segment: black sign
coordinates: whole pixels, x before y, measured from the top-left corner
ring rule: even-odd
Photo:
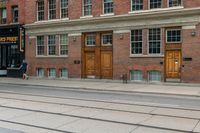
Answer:
[[[0,44],[17,44],[19,40],[19,28],[17,27],[6,27],[8,28],[4,28],[0,29]]]
[[[190,57],[185,57],[184,56],[183,61],[192,61],[192,58]]]

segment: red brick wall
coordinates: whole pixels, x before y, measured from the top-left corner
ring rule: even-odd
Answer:
[[[28,63],[29,67],[28,72],[30,76],[36,76],[36,69],[39,68],[43,68],[45,71],[45,75],[47,78],[48,74],[48,68],[55,68],[57,73],[57,77],[59,77],[59,71],[61,68],[65,68],[68,70],[69,76],[69,77],[74,78],[80,78],[81,76],[81,64],[74,64],[74,60],[78,60],[81,61],[81,36],[76,36],[76,41],[73,41],[73,37],[69,37],[69,52],[68,57],[36,57],[36,38],[32,38],[30,39],[27,35],[26,40],[27,41],[26,48],[26,59]],[[45,37],[45,55],[47,55],[47,37]],[[58,40],[56,45],[58,46]],[[59,52],[57,48],[57,53]]]
[[[7,24],[13,23],[13,22],[12,7],[17,6],[18,6],[18,17],[19,15],[18,20],[18,21],[20,24],[24,24],[25,20],[25,9],[24,11],[25,4],[24,0],[17,1],[15,0],[8,0],[10,1],[6,1],[7,16]]]
[[[114,79],[120,79],[120,76],[123,74],[128,74],[128,79],[130,76],[130,71],[133,70],[140,70],[143,72],[143,76],[144,80],[148,80],[148,71],[155,70],[160,71],[162,75],[162,81],[164,78],[164,58],[160,57],[162,58],[156,57],[157,58],[147,57],[130,57],[130,33],[115,33],[113,39],[114,37],[113,45],[114,43],[113,54],[113,71]],[[148,43],[144,43],[144,51],[143,53],[147,54],[147,47],[145,44],[147,44]],[[147,35],[144,35],[143,41],[146,42],[147,42],[147,38],[145,36]],[[122,34],[123,35],[123,39],[120,39],[120,35]],[[147,33],[145,29],[143,33],[143,34]],[[160,62],[163,62],[163,64],[160,64]]]
[[[183,30],[183,35],[182,52],[183,59],[184,57],[188,57],[192,58],[192,61],[183,61],[184,68],[183,66],[182,68],[182,81],[185,82],[200,82],[200,55],[199,57],[200,41],[199,39],[200,35],[200,26],[199,24],[195,30],[191,29],[188,30],[188,29]],[[191,36],[191,32],[192,32],[194,31],[196,32],[196,36]]]

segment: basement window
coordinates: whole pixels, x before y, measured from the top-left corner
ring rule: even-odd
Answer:
[[[154,71],[149,71],[148,76],[149,81],[152,82],[160,82],[161,80],[161,72],[160,71],[152,70]]]

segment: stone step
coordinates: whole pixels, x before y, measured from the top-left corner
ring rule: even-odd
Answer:
[[[177,83],[181,82],[180,78],[166,78],[166,82],[173,82]]]

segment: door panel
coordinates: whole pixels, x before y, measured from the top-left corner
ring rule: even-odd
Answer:
[[[95,76],[95,54],[92,52],[87,52],[89,53],[85,53],[85,63],[86,67],[85,65],[86,72],[86,75],[89,76]]]
[[[104,78],[112,78],[112,69],[113,65],[112,60],[112,51],[102,51],[101,54],[101,77]]]
[[[180,78],[180,74],[181,58],[181,51],[166,51],[166,78]]]

